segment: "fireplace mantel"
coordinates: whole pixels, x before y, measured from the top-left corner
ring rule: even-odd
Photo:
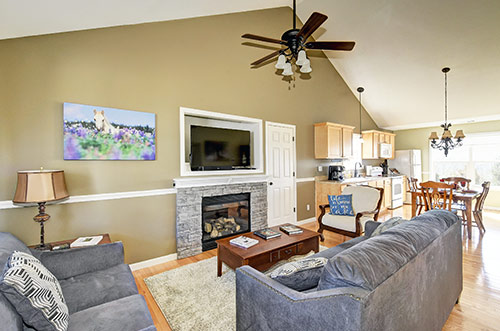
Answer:
[[[174,185],[177,189],[182,188],[199,187],[221,185],[239,184],[252,183],[269,182],[269,176],[265,175],[252,175],[250,176],[220,176],[197,178],[178,178],[174,179]]]

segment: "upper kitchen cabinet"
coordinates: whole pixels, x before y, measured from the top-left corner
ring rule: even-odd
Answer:
[[[395,155],[395,134],[374,130],[362,131],[363,144],[362,149],[362,159],[394,159]]]
[[[315,159],[327,159],[348,158],[353,156],[353,133],[354,127],[335,123],[326,122],[322,123],[318,123],[314,124],[314,129]]]

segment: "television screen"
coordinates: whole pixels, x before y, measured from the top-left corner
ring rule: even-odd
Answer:
[[[222,170],[238,168],[250,168],[251,164],[250,153],[250,139],[251,141],[250,131],[200,126],[192,125],[190,130],[191,144],[191,154],[190,161],[192,170]]]

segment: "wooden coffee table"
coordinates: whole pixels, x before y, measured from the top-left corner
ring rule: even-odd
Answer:
[[[260,271],[266,270],[279,261],[290,258],[291,256],[305,254],[312,250],[318,253],[319,249],[319,233],[303,228],[303,233],[299,234],[289,235],[279,230],[279,225],[271,228],[281,233],[280,237],[270,239],[266,240],[257,236],[252,233],[247,233],[242,235],[259,240],[258,244],[246,249],[229,244],[230,239],[240,236],[235,236],[217,240],[217,277],[221,276],[222,272],[222,264],[223,262],[231,268],[234,269],[244,265],[249,265]]]

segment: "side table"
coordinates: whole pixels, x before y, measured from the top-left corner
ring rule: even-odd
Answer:
[[[46,244],[49,244],[51,248],[52,247],[61,245],[66,244],[70,244],[78,238],[75,238],[67,240],[52,242]],[[102,239],[97,245],[107,244],[112,242],[110,238],[109,234],[105,233],[107,234],[102,234],[94,235],[92,236],[97,236],[102,235],[103,237]],[[28,247],[33,249],[38,245],[30,245],[32,246],[28,246]]]

